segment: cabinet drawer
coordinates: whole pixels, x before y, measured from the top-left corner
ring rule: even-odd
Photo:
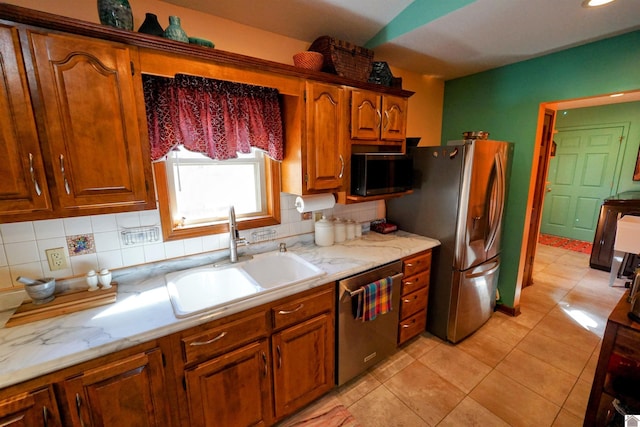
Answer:
[[[430,269],[411,276],[405,276],[402,281],[402,290],[401,295],[407,295],[416,291],[421,288],[428,287],[430,280]]]
[[[332,288],[316,294],[294,300],[288,303],[275,306],[272,308],[273,328],[278,329],[296,323],[320,313],[332,310],[334,302],[334,289]]]
[[[209,329],[205,331],[182,338],[183,356],[185,363],[190,363],[209,356],[229,350],[242,344],[250,342],[267,335],[267,327],[266,316],[262,313],[258,313],[235,321]]]
[[[418,335],[425,330],[426,324],[426,310],[422,310],[409,318],[400,322],[399,325],[399,332],[398,343],[399,345],[414,337]]]
[[[431,250],[421,253],[412,257],[406,259],[403,263],[403,270],[405,277],[410,276],[422,271],[429,270],[431,263]]]
[[[421,310],[425,310],[427,306],[428,298],[429,287],[424,287],[415,292],[405,296],[401,296],[401,304],[400,319],[404,319],[412,315]]]

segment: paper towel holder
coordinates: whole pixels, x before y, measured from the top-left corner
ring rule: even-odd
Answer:
[[[330,209],[335,205],[336,199],[334,193],[322,193],[318,194],[314,194],[301,196],[296,197],[294,205],[298,212],[302,213],[325,209]]]

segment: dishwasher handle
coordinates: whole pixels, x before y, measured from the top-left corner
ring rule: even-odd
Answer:
[[[363,292],[363,286],[365,285],[360,286],[355,290],[351,290],[345,285],[341,283],[341,298],[347,296],[351,298]],[[392,282],[395,283],[403,277],[403,273],[401,272],[395,274],[391,276]],[[379,280],[385,277],[381,277],[375,280]]]

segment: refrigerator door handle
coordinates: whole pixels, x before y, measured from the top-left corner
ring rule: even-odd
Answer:
[[[487,270],[484,270],[480,272],[472,274],[465,274],[465,278],[470,279],[471,279],[492,274],[500,267],[500,261],[498,260],[494,260],[492,264],[493,264],[493,266]]]
[[[491,203],[498,207],[497,212],[489,219],[492,221],[490,234],[485,246],[485,251],[487,251],[493,246],[498,233],[502,225],[502,218],[504,209],[505,193],[505,169],[503,164],[503,160],[500,153],[496,153],[494,165],[496,169],[496,181],[495,181],[496,197],[497,201],[492,198]]]

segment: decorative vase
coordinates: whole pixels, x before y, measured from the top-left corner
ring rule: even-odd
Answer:
[[[188,43],[189,41],[188,37],[186,33],[182,28],[180,18],[177,16],[169,16],[169,26],[164,30],[163,37],[178,41],[184,42]]]
[[[97,3],[99,17],[101,24],[132,31],[133,29],[133,17],[130,5],[128,0],[98,0]]]
[[[138,30],[139,33],[143,33],[162,37],[164,32],[164,31],[160,24],[156,15],[152,13],[146,13],[145,20],[141,25]]]

